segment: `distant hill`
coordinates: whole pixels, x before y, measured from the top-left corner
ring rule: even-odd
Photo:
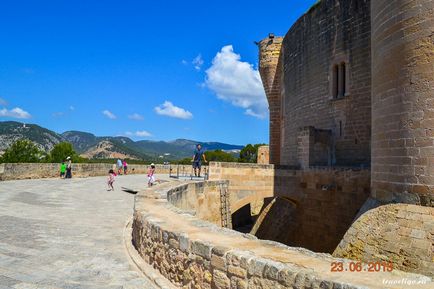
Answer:
[[[97,137],[92,134],[74,131],[69,131],[62,134],[65,139],[73,144],[74,148],[81,154],[85,154],[90,150],[94,149],[103,142],[109,142],[115,146],[130,154],[142,155],[154,158],[164,156],[164,159],[171,160],[183,158],[192,156],[196,144],[200,144],[207,150],[214,150],[219,149],[230,152],[238,153],[244,146],[234,145],[216,142],[203,142],[184,139],[179,139],[167,142],[163,141],[156,141],[144,140],[136,142],[127,137]]]
[[[4,151],[7,148],[16,141],[20,139],[28,139],[33,142],[41,149],[45,151],[51,150],[54,145],[62,141],[63,141],[63,137],[52,131],[39,126],[34,124],[25,124],[17,122],[11,121],[4,122],[0,122],[0,152]]]
[[[0,153],[18,139],[28,139],[34,142],[42,149],[48,152],[56,144],[63,141],[70,142],[78,153],[85,157],[93,159],[123,158],[136,159],[155,159],[163,156],[164,160],[174,160],[191,156],[196,144],[200,143],[207,150],[214,150],[219,149],[237,154],[244,146],[213,142],[203,142],[184,139],[179,139],[167,142],[163,141],[152,141],[146,140],[138,141],[134,141],[127,137],[113,137],[109,136],[99,137],[87,132],[75,131],[69,131],[59,134],[34,124],[29,124],[23,125],[23,123],[9,121],[7,122],[0,122]]]

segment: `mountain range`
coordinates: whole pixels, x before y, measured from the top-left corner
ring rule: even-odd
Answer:
[[[10,146],[14,142],[19,139],[28,139],[33,142],[41,149],[48,152],[52,149],[55,144],[66,141],[71,143],[76,151],[84,157],[92,159],[124,158],[135,159],[150,159],[161,158],[168,161],[192,156],[195,145],[199,143],[207,150],[214,150],[218,149],[237,154],[244,146],[215,142],[205,142],[183,139],[179,139],[172,141],[152,141],[148,140],[134,141],[128,137],[118,136],[115,137],[109,136],[98,137],[91,133],[78,131],[69,131],[59,134],[55,132],[34,124],[25,124],[18,122],[10,121],[0,122],[0,153]]]

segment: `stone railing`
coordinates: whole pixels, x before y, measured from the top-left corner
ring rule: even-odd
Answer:
[[[136,196],[132,234],[133,243],[142,258],[176,286],[186,288],[291,288],[408,288],[408,283],[402,283],[403,278],[414,282],[412,288],[432,288],[431,279],[425,276],[406,273],[395,270],[391,272],[367,272],[363,269],[359,272],[350,272],[353,264],[351,260],[334,258],[328,254],[319,254],[305,249],[289,247],[275,242],[259,240],[249,234],[244,234],[201,220],[199,211],[203,202],[191,200],[191,196],[197,195],[197,188],[203,187],[204,193],[214,185],[205,183],[191,185],[178,182],[167,184],[141,192]],[[346,269],[339,272],[331,272],[336,264],[341,264]],[[211,196],[213,190],[209,190]]]
[[[0,165],[0,181],[11,180],[46,178],[55,178],[59,177],[60,164],[54,163],[4,163]],[[80,163],[72,165],[72,169],[73,177],[85,177],[102,176],[107,175],[108,171],[113,168],[113,164],[99,163]],[[138,165],[128,164],[128,174],[142,174],[147,173],[148,165]],[[156,174],[170,174],[170,168],[174,169],[174,166],[156,164]],[[178,167],[184,171],[191,171],[191,165],[179,166]]]
[[[223,227],[231,228],[231,215],[229,203],[228,181],[206,181],[208,182],[189,183],[175,187],[167,192],[167,198],[170,203],[176,207],[191,213],[199,218]]]

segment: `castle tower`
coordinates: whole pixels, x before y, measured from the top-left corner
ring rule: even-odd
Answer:
[[[434,206],[434,23],[434,0],[415,1],[411,0],[376,0],[371,2],[372,40],[372,176],[371,180],[372,196],[383,203],[398,202],[413,203],[428,206]]]
[[[280,53],[283,40],[283,37],[275,37],[271,34],[259,43],[259,69],[266,95],[269,103],[270,121],[270,128],[269,139],[270,153],[269,160],[271,164],[280,164],[280,148],[281,126],[281,95],[280,97],[281,89],[281,82]]]

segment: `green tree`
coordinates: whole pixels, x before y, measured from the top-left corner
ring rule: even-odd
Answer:
[[[213,151],[206,151],[205,154],[207,161],[228,162],[236,162],[237,160],[234,156],[221,150],[215,150]]]
[[[83,159],[79,157],[79,155],[75,152],[71,143],[66,142],[62,142],[57,144],[53,147],[53,148],[50,153],[49,160],[51,162],[59,163],[66,159],[67,157],[71,157],[72,161],[75,162],[81,162]]]
[[[238,161],[242,163],[256,163],[257,161],[258,149],[259,147],[265,145],[263,144],[257,144],[253,145],[251,144],[247,144],[240,152],[240,153]]]
[[[192,158],[190,157],[186,157],[188,158],[184,158],[180,160],[173,162],[174,164],[185,165],[190,165],[193,163],[191,162]]]
[[[28,140],[19,140],[14,143],[7,149],[5,151],[3,155],[1,156],[0,161],[3,163],[34,163],[41,162],[44,158],[47,155],[42,151],[32,142]]]

